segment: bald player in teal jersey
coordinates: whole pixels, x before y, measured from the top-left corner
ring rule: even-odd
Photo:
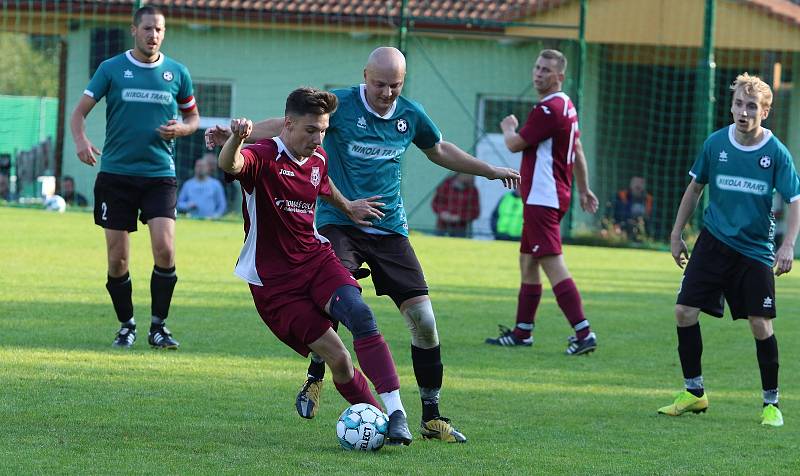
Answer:
[[[155,348],[177,349],[179,345],[165,325],[177,277],[175,269],[175,213],[177,188],[174,159],[175,138],[193,134],[199,125],[199,115],[193,95],[191,79],[187,68],[159,52],[166,28],[164,14],[156,7],[146,6],[135,11],[131,32],[135,42],[134,48],[101,63],[71,116],[71,128],[79,160],[91,166],[96,165],[100,152],[87,137],[85,131],[85,118],[102,98],[106,98],[106,136],[95,186],[94,222],[104,229],[107,247],[108,275],[106,287],[110,295],[120,327],[113,342],[114,347],[129,348],[135,343],[136,333],[129,269],[129,234],[137,230],[137,218],[149,228],[154,260],[154,266],[151,278],[151,324],[147,342]],[[180,110],[182,123],[176,119]]]
[[[682,236],[682,230],[696,207],[706,184],[709,189],[709,202],[703,217],[704,225],[685,270],[675,309],[678,339],[678,350],[686,390],[679,393],[672,404],[658,409],[659,413],[674,416],[689,412],[705,412],[709,404],[705,391],[701,365],[703,346],[698,317],[701,311],[716,317],[723,317],[723,298],[728,304],[733,319],[748,319],[755,341],[763,394],[762,425],[783,426],[783,418],[778,406],[778,348],[771,321],[777,316],[774,277],[789,272],[792,268],[795,242],[800,228],[800,182],[791,155],[783,144],[760,123],[769,115],[773,95],[768,85],[757,77],[745,73],[737,77],[731,88],[733,92],[731,111],[735,123],[712,134],[705,142],[702,150],[690,172],[692,179],[681,201],[671,236],[671,251],[676,264],[682,268],[687,261],[688,251]],[[771,209],[775,189],[789,202],[787,230],[781,247],[775,253],[773,240],[775,224]]]
[[[330,119],[330,125],[323,146],[329,157],[329,178],[348,200],[370,206],[368,226],[356,224],[332,206],[323,202],[318,205],[317,226],[321,234],[330,240],[337,256],[356,277],[364,277],[361,264],[368,263],[377,295],[389,295],[404,317],[411,334],[412,361],[422,401],[422,437],[451,442],[465,442],[467,438],[439,413],[438,403],[443,376],[439,339],[427,285],[420,264],[408,239],[408,223],[400,191],[401,163],[408,148],[414,144],[434,163],[451,170],[500,180],[511,189],[519,183],[519,173],[513,169],[496,167],[481,161],[443,139],[440,132],[421,105],[401,96],[406,71],[405,58],[398,49],[382,46],[371,53],[364,71],[364,84],[334,91],[339,99],[339,107]],[[302,417],[313,418],[318,405],[325,363],[313,356],[307,379],[298,396],[295,406]],[[284,119],[274,118],[256,124],[250,141],[276,136],[280,131]],[[218,126],[205,132],[209,146],[224,144],[230,132],[226,128]]]

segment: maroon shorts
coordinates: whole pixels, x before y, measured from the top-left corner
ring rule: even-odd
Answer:
[[[525,205],[523,212],[523,229],[520,247],[520,253],[529,254],[535,257],[558,255],[562,254],[560,227],[560,222],[564,215],[559,209],[535,205]]]
[[[281,341],[303,356],[307,356],[310,351],[309,344],[317,340],[333,325],[323,308],[338,288],[345,285],[360,287],[349,271],[344,268],[330,249],[289,275],[284,275],[272,282],[265,281],[263,286],[250,284],[250,288],[257,311],[264,322]]]

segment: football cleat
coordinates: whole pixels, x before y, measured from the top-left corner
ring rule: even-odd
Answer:
[[[708,399],[705,393],[701,397],[697,397],[688,391],[685,390],[676,394],[674,402],[670,405],[659,408],[657,413],[672,416],[679,416],[685,413],[690,412],[697,414],[706,412],[709,404]]]
[[[408,426],[406,416],[401,410],[395,410],[389,417],[388,428],[386,436],[387,440],[386,445],[410,445],[413,438]]]
[[[762,420],[761,424],[770,426],[777,427],[783,426],[784,423],[781,411],[778,407],[772,404],[767,404],[769,405],[764,406],[762,413]]]
[[[136,328],[134,325],[133,327],[121,326],[117,333],[115,338],[112,343],[113,347],[128,349],[132,347],[136,339]]]
[[[499,336],[496,338],[486,338],[485,341],[486,344],[511,347],[516,346],[525,346],[530,347],[533,343],[533,338],[532,336],[525,339],[518,338],[513,332],[513,330],[503,325],[498,325],[499,331]]]
[[[296,397],[295,406],[298,413],[302,418],[313,419],[318,410],[324,380],[308,377],[301,388]]]
[[[568,355],[581,355],[590,353],[596,350],[597,346],[597,341],[595,333],[593,332],[580,341],[577,337],[573,336],[568,337],[568,345],[565,354]]]
[[[468,440],[463,434],[451,425],[450,419],[442,417],[438,417],[427,421],[421,421],[421,432],[423,439],[438,439],[450,443],[464,443]]]
[[[148,343],[154,348],[175,350],[179,347],[179,343],[173,339],[170,331],[164,326],[159,326],[151,329],[148,335]]]

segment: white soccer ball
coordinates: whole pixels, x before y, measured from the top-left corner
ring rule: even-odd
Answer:
[[[388,416],[371,404],[361,403],[350,406],[343,411],[337,422],[336,428],[338,440],[341,446],[346,450],[376,451],[383,447],[388,429]]]
[[[45,210],[57,212],[62,213],[65,211],[67,205],[63,197],[56,195],[52,195],[45,200],[43,204]]]

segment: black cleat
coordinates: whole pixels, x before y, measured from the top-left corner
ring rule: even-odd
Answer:
[[[148,335],[148,343],[154,348],[175,350],[179,347],[179,343],[171,337],[173,336],[168,329],[164,326],[152,328]]]
[[[136,339],[136,329],[135,325],[131,327],[125,326],[121,326],[117,333],[115,338],[112,344],[113,347],[126,349],[130,349],[133,345]]]
[[[586,338],[579,340],[574,336],[568,337],[568,346],[565,352],[566,355],[582,355],[590,353],[596,350],[597,346],[597,341],[595,333],[591,332]]]
[[[533,338],[532,336],[525,339],[519,339],[513,332],[513,330],[503,325],[498,325],[499,331],[499,336],[496,338],[489,338],[485,339],[485,343],[491,345],[512,347],[517,346],[525,346],[530,347],[533,343]]]
[[[395,410],[389,417],[386,445],[410,445],[413,438],[408,426],[406,416],[401,410]]]

